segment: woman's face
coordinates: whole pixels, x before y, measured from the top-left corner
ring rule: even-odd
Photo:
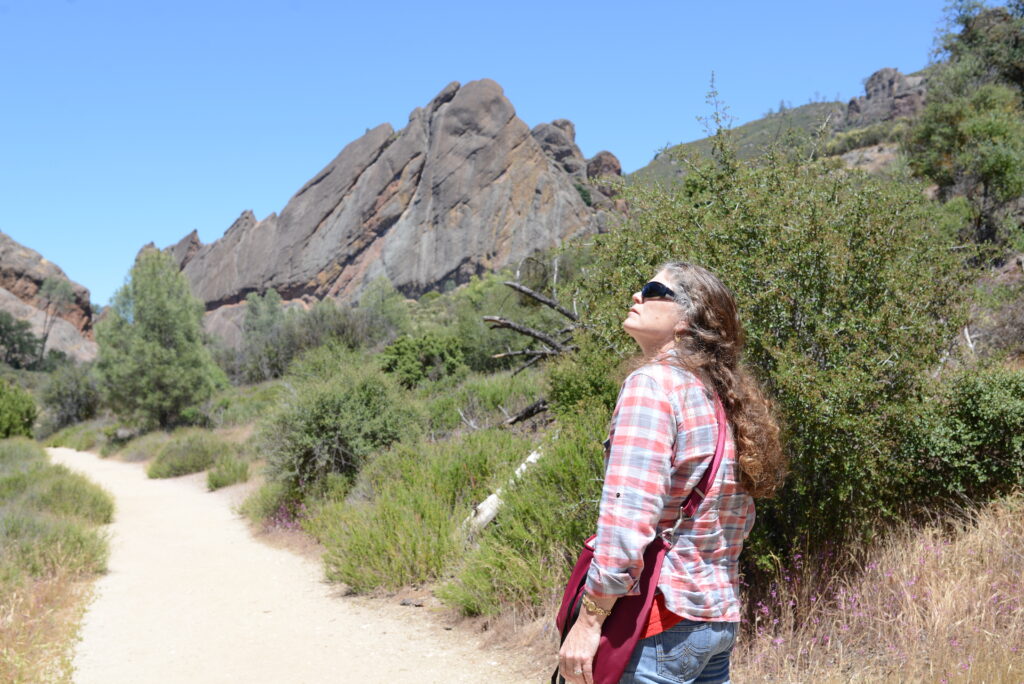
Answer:
[[[679,306],[670,298],[650,298],[643,300],[639,290],[632,295],[632,305],[623,323],[623,328],[641,347],[649,355],[653,355],[672,343],[676,334],[684,330],[685,326],[679,315]],[[674,291],[677,287],[672,283],[667,272],[661,271],[651,279],[663,284]]]

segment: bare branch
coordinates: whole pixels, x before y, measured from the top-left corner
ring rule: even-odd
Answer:
[[[514,416],[505,421],[505,425],[511,425],[522,421],[547,410],[548,406],[548,402],[545,398],[541,398]]]
[[[492,355],[491,358],[495,359],[508,357],[525,355],[538,356],[550,356],[557,355],[559,352],[551,350],[529,350],[511,351]]]
[[[543,357],[541,356],[534,356],[529,360],[514,371],[512,372],[512,376],[514,376],[533,365]]]
[[[466,426],[473,430],[481,429],[474,422],[466,417],[461,408],[457,409],[460,417]]]
[[[576,314],[562,306],[556,301],[546,296],[536,292],[514,281],[505,281],[504,284],[509,287],[516,290],[557,311],[563,315],[574,321],[579,320]]]
[[[536,339],[540,341],[558,352],[563,352],[570,351],[573,349],[560,343],[550,336],[542,332],[498,316],[484,316],[483,320],[491,325],[491,328],[507,328]]]

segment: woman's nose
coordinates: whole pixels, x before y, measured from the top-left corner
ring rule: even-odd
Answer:
[[[637,304],[642,304],[643,302],[642,296],[640,292],[638,291],[632,295],[632,301]]]

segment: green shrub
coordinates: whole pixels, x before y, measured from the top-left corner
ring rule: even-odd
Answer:
[[[256,384],[224,389],[213,397],[202,408],[211,426],[224,427],[254,422],[264,415],[281,400],[285,392],[284,386],[280,380],[274,380]]]
[[[35,403],[30,394],[16,385],[0,380],[0,439],[15,436],[31,436],[37,412]]]
[[[53,465],[46,471],[46,475],[36,478],[32,486],[26,489],[23,500],[26,506],[44,512],[51,513],[64,518],[77,518],[95,524],[106,524],[112,522],[114,509],[112,498],[99,487],[61,465]]]
[[[496,519],[481,534],[478,547],[467,554],[455,579],[443,586],[438,593],[448,603],[471,615],[495,615],[512,610],[535,617],[545,610],[564,585],[568,566],[578,553],[580,543],[594,531],[603,473],[603,454],[601,442],[607,430],[610,413],[604,402],[592,401],[578,404],[575,412],[559,421],[559,429],[548,434],[542,449],[543,456],[525,472],[517,484],[502,491],[503,505]]]
[[[399,337],[380,354],[381,367],[386,372],[394,374],[405,388],[413,388],[425,380],[434,380],[453,375],[466,368],[463,359],[460,343],[456,337],[435,332],[428,332],[420,335]]]
[[[21,471],[46,463],[46,454],[39,446],[29,439],[21,437],[0,440],[0,475]]]
[[[110,522],[113,514],[113,499],[98,486],[61,466],[50,465],[41,446],[23,437],[0,441],[0,590],[7,590],[25,578],[43,578],[59,571],[76,574],[100,572],[105,568],[107,550],[105,537],[92,526]]]
[[[175,431],[169,440],[160,449],[155,459],[147,469],[147,475],[151,478],[169,478],[203,471],[212,466],[219,457],[234,452],[235,446],[209,431],[197,428],[182,428]]]
[[[217,459],[212,469],[207,474],[207,488],[212,491],[227,486],[249,480],[249,463],[235,456],[225,455]]]
[[[284,401],[259,427],[259,441],[268,461],[268,475],[294,492],[309,493],[322,486],[329,473],[355,474],[372,452],[419,433],[421,420],[419,413],[403,394],[392,378],[371,367],[358,367],[342,367],[317,379],[300,380],[292,397]],[[306,369],[313,365],[308,358]]]
[[[460,382],[455,378],[435,383],[426,383],[417,391],[425,406],[428,424],[434,439],[458,428],[468,421],[480,428],[502,424],[509,416],[517,413],[543,396],[545,390],[542,370],[528,369],[514,376],[509,370],[488,374],[473,373]]]
[[[943,380],[903,425],[907,458],[912,464],[910,486],[915,493],[915,501],[931,510],[959,506],[966,501],[986,501],[1024,487],[1024,371],[993,367],[962,370]]]
[[[158,430],[141,435],[130,440],[121,446],[114,452],[119,460],[130,462],[148,461],[156,457],[164,446],[172,439],[171,434]]]
[[[51,576],[59,571],[76,575],[91,574],[105,571],[108,552],[105,538],[100,532],[78,521],[62,519],[16,508],[12,510],[5,510],[0,523],[0,586],[18,582],[25,576],[35,579]]]
[[[94,422],[76,424],[68,426],[51,435],[45,439],[45,445],[51,447],[65,447],[81,451],[93,450],[98,446],[105,446],[106,438],[102,427]]]
[[[381,587],[393,588],[438,578],[447,566],[459,558],[466,544],[458,528],[474,507],[508,479],[513,469],[531,452],[531,441],[504,430],[480,430],[451,441],[399,445],[368,463],[359,475],[352,494],[345,499],[338,498],[318,506],[306,526],[325,546],[324,560],[329,579],[343,581],[359,592]]]
[[[625,190],[632,210],[623,228],[595,237],[595,261],[578,285],[586,330],[576,337],[582,352],[576,362],[585,366],[606,355],[619,360],[638,351],[620,326],[632,296],[665,260],[692,260],[714,271],[735,294],[747,337],[745,356],[777,405],[784,428],[783,440],[791,459],[791,473],[777,500],[762,502],[747,556],[765,560],[798,544],[840,543],[849,535],[865,535],[902,515],[910,492],[892,487],[892,480],[907,482],[897,427],[931,371],[936,368],[966,320],[965,286],[976,276],[964,261],[972,257],[943,226],[940,211],[917,183],[878,179],[828,163],[812,163],[776,152],[757,162],[739,162],[725,145],[714,161],[698,165],[682,184],[668,188],[631,186]],[[607,403],[611,388],[588,368],[559,367],[552,375],[552,395],[562,407],[591,391]]]
[[[825,153],[829,155],[842,155],[849,151],[882,143],[899,141],[906,135],[909,129],[909,125],[906,119],[893,119],[838,133],[829,140],[825,148]]]
[[[298,504],[291,492],[281,482],[267,481],[247,497],[240,507],[240,513],[256,524],[270,526],[285,517],[294,524],[296,511]]]
[[[60,367],[53,372],[41,395],[41,402],[48,411],[53,428],[57,429],[92,418],[96,415],[99,404],[99,390],[89,364],[69,364]]]
[[[593,345],[587,345],[574,355],[559,358],[547,368],[550,387],[549,402],[554,413],[561,417],[573,414],[580,404],[598,400],[611,410],[618,395],[619,385],[616,381],[617,376],[616,369],[621,362],[619,357]]]

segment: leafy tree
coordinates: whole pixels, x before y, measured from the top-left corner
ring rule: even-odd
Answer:
[[[39,362],[43,361],[46,343],[55,323],[68,309],[74,300],[74,294],[70,282],[64,278],[48,277],[43,282],[39,290],[39,297],[43,300],[44,322],[41,340],[39,346]]]
[[[50,412],[53,428],[56,429],[94,417],[99,405],[99,392],[96,379],[90,364],[67,364],[55,370],[41,393],[41,401]]]
[[[115,294],[107,317],[97,325],[96,335],[99,346],[97,365],[102,392],[111,408],[126,418],[147,426],[169,427],[181,422],[184,409],[209,398],[215,388],[227,381],[222,372],[214,363],[204,343],[201,325],[203,305],[191,294],[187,280],[169,255],[155,249],[145,249],[138,257],[127,282]]]
[[[20,387],[0,378],[0,438],[6,438],[14,436],[32,437],[32,427],[35,421],[37,413],[36,406],[30,394]]]
[[[31,327],[28,321],[18,319],[6,311],[0,311],[0,359],[8,365],[14,368],[25,368],[31,365],[37,358],[37,352],[40,347],[40,340],[31,331]]]
[[[962,0],[951,5],[950,28],[940,39],[940,51],[949,58],[933,66],[928,83],[928,104],[908,135],[905,147],[913,172],[937,184],[943,201],[958,196],[966,196],[972,209],[971,237],[981,242],[999,244],[1022,240],[1017,220],[1007,214],[1012,202],[1024,194],[1024,55],[1024,18],[1019,2],[1007,7],[988,8],[981,2]]]
[[[258,382],[283,375],[290,359],[282,345],[276,343],[282,336],[282,326],[285,316],[281,298],[277,291],[272,288],[262,296],[256,293],[250,293],[246,298],[247,307],[243,328],[244,340],[242,353],[244,377],[250,382]]]

